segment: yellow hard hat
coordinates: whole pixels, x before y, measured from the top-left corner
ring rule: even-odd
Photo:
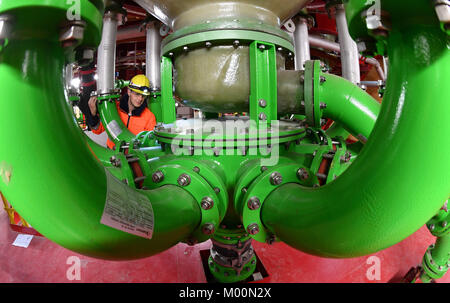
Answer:
[[[130,81],[128,88],[135,92],[146,96],[150,95],[150,82],[148,78],[144,75],[143,74],[139,74],[139,75],[134,76]]]

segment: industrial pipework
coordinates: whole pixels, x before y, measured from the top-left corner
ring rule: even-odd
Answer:
[[[304,41],[295,48],[293,40],[279,27],[304,8],[308,1],[196,1],[135,0],[148,12],[172,29],[172,33],[161,41],[156,32],[159,23],[153,19],[147,27],[149,41],[161,46],[161,53],[149,42],[147,68],[153,91],[151,107],[159,122],[153,131],[133,135],[122,125],[114,104],[118,96],[114,81],[115,38],[121,10],[119,1],[82,0],[79,10],[59,0],[4,1],[0,2],[0,114],[0,190],[21,216],[47,238],[70,250],[92,257],[115,260],[128,260],[152,256],[182,242],[192,245],[211,239],[212,245],[208,264],[212,275],[220,282],[245,281],[256,269],[256,256],[251,244],[253,240],[270,243],[282,241],[299,250],[322,257],[343,258],[367,255],[384,249],[406,238],[426,223],[439,239],[424,258],[423,280],[438,279],[448,270],[449,234],[447,208],[440,209],[450,192],[449,171],[448,153],[450,124],[442,117],[450,116],[450,92],[445,85],[450,82],[449,21],[442,17],[442,5],[423,1],[410,1],[408,6],[385,0],[368,5],[362,0],[351,0],[338,7],[340,50],[348,68],[354,71],[359,57],[358,52],[345,55],[357,40],[369,53],[389,56],[389,74],[382,106],[357,85],[359,77],[350,75],[345,78],[323,72],[320,61],[308,60]],[[98,48],[98,90],[100,119],[117,149],[108,150],[98,146],[82,133],[74,119],[64,91],[64,70],[69,63],[81,65],[93,60],[93,49]],[[176,120],[174,94],[184,103],[218,118]],[[347,144],[345,137],[321,130],[325,119],[331,119],[361,141],[357,144]],[[305,54],[296,70],[285,69],[299,52]],[[218,117],[218,113],[248,113],[244,115]],[[303,116],[302,120],[288,119],[293,114]]]

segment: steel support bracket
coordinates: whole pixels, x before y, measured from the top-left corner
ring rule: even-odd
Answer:
[[[258,41],[254,41],[250,46],[250,97],[249,99],[250,119],[255,121],[258,128],[263,125],[271,126],[271,121],[277,120],[277,77],[276,54],[276,48],[274,44]]]

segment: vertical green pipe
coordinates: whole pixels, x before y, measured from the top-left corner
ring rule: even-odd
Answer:
[[[422,23],[406,22],[398,15],[389,34],[388,49],[390,65],[385,97],[377,120],[368,142],[359,156],[347,170],[334,181],[320,188],[307,188],[293,184],[287,184],[273,192],[264,202],[261,210],[263,223],[283,241],[296,248],[312,254],[328,257],[353,257],[370,254],[395,244],[412,234],[430,219],[439,209],[450,193],[450,184],[445,176],[450,169],[450,161],[447,161],[450,142],[445,134],[450,134],[450,124],[446,118],[450,116],[450,90],[446,89],[450,79],[450,55],[448,39],[435,21]],[[338,94],[342,88],[336,87]]]

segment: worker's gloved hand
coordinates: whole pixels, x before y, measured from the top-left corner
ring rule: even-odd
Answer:
[[[96,96],[91,96],[88,102],[88,104],[89,108],[92,115],[92,116],[96,116],[97,114],[97,103],[98,101]]]

